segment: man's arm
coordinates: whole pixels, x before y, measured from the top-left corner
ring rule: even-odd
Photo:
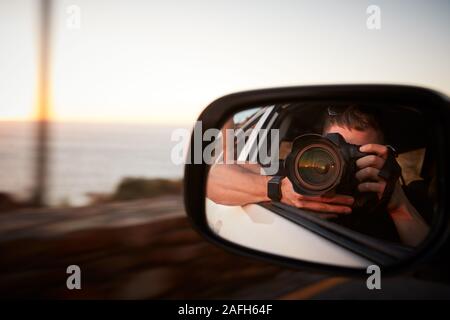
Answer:
[[[422,242],[428,234],[429,228],[421,216],[407,198],[398,182],[397,183],[388,205],[388,211],[394,223],[400,238],[405,245],[416,246]],[[356,178],[361,181],[358,187],[359,191],[364,192],[376,192],[381,199],[386,185],[386,181],[378,175],[387,157],[387,147],[379,144],[368,144],[361,147],[360,151],[374,154],[359,159],[356,163],[360,170],[356,174]]]
[[[207,197],[218,204],[242,206],[251,203],[270,201],[267,195],[267,184],[270,176],[260,175],[260,166],[257,164],[247,164],[243,165],[235,164],[215,164],[210,170],[207,185]],[[285,177],[281,183],[281,202],[295,207],[331,214],[322,215],[326,218],[336,217],[337,214],[347,214],[351,213],[351,206],[355,200],[352,197],[344,195],[337,195],[333,197],[318,197],[306,196],[299,194],[294,190],[291,182]]]
[[[250,164],[243,165],[235,164],[215,164],[210,168],[207,185],[207,197],[217,203],[225,205],[236,205],[240,206],[252,203],[270,201],[267,195],[267,184],[270,177],[258,174],[260,166],[256,164],[252,165]]]
[[[402,242],[411,246],[417,246],[425,239],[429,231],[429,227],[419,213],[407,198],[400,185],[397,182],[393,195],[394,200],[398,202],[389,207],[389,213],[396,227]]]

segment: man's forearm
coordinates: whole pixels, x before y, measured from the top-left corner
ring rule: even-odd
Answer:
[[[267,184],[269,177],[261,175],[259,173],[259,165],[254,165],[254,167],[243,167],[239,165],[217,164],[210,169],[207,185],[207,197],[217,203],[225,205],[245,205],[245,204],[261,202],[270,200],[267,196]]]
[[[420,244],[425,238],[428,234],[429,228],[416,209],[412,206],[408,200],[406,200],[396,209],[391,211],[390,215],[395,225],[401,239],[404,244],[411,246],[416,246]]]

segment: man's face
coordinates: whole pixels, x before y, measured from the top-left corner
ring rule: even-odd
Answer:
[[[372,143],[381,144],[382,142],[380,138],[378,133],[374,129],[370,128],[362,131],[345,127],[337,126],[338,125],[333,125],[324,132],[324,134],[331,133],[337,133],[341,134],[348,143],[359,145],[371,144]]]

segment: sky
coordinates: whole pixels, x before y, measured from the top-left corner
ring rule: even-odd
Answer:
[[[450,1],[373,0],[369,1],[306,1],[294,0],[206,1],[70,0],[53,1],[51,60],[51,99],[52,117],[56,120],[102,122],[139,122],[161,124],[191,124],[210,102],[228,93],[259,88],[300,85],[346,83],[385,83],[408,84],[429,87],[450,95]],[[38,21],[38,0],[0,0],[0,120],[31,120],[35,114],[37,78]],[[368,30],[366,23],[368,16],[366,10],[369,5],[377,5],[381,11],[381,30]],[[73,26],[73,6],[79,9],[79,25]]]

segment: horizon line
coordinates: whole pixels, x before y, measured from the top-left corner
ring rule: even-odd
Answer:
[[[139,125],[156,125],[177,126],[175,125],[191,126],[196,121],[177,121],[173,122],[163,121],[156,121],[148,119],[141,119],[137,120],[127,119],[122,120],[110,119],[102,120],[104,119],[75,119],[54,118],[50,119],[46,119],[50,122],[57,123],[85,124],[120,124],[124,124],[132,125],[130,124]],[[28,122],[31,123],[40,121],[40,119],[34,118],[0,118],[0,122],[7,122],[11,123],[16,122],[24,123]]]

